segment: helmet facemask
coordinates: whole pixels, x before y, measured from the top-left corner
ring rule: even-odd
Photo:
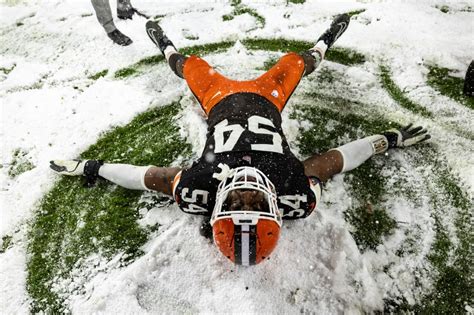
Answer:
[[[267,177],[262,172],[255,168],[251,167],[240,167],[230,170],[228,177],[222,180],[217,189],[215,206],[211,218],[211,226],[216,220],[224,218],[232,218],[235,225],[249,224],[254,225],[260,219],[268,219],[274,221],[281,227],[282,223],[282,219],[278,208],[275,187]]]

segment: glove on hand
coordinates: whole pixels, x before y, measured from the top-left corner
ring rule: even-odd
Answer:
[[[427,140],[432,137],[428,134],[427,135],[427,130],[420,126],[414,128],[412,123],[407,126],[399,129],[390,129],[382,134],[387,138],[389,144],[387,148],[392,148],[399,147],[401,148],[410,146]]]
[[[50,167],[51,169],[59,174],[64,175],[75,176],[79,176],[84,174],[84,171],[85,165],[87,161],[77,160],[52,160],[54,161],[50,161]]]
[[[84,175],[86,179],[85,184],[86,187],[92,187],[100,176],[99,175],[99,169],[103,164],[102,160],[54,160],[50,162],[50,168],[57,173],[63,175],[73,176],[77,176]]]

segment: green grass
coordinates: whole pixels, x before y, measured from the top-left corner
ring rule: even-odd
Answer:
[[[437,272],[434,283],[434,290],[424,295],[421,301],[412,307],[403,302],[395,307],[391,304],[390,312],[408,311],[426,314],[459,314],[465,312],[465,305],[472,304],[472,296],[474,296],[474,285],[469,280],[473,272],[472,263],[474,257],[469,245],[474,243],[474,232],[471,224],[474,205],[458,184],[459,179],[454,176],[449,168],[436,150],[430,146],[425,146],[418,149],[419,153],[417,157],[413,158],[414,163],[422,167],[428,165],[432,166],[435,179],[434,189],[432,188],[430,201],[433,210],[432,215],[435,220],[435,238],[428,259]],[[449,69],[431,67],[428,76],[428,83],[446,95],[469,106],[468,102],[473,100],[462,95],[463,80],[448,76]],[[413,111],[429,117],[420,106],[407,99],[399,88],[394,84],[386,67],[381,66],[383,85],[394,99],[402,106]],[[446,216],[455,217],[456,234],[459,244],[455,246],[446,231],[441,219]],[[455,208],[456,213],[447,213],[445,208]],[[433,179],[426,179],[428,187]]]
[[[310,48],[315,44],[309,42],[281,39],[246,39],[241,42],[249,49],[254,50],[281,51],[287,51],[301,52]],[[334,47],[325,55],[327,60],[340,63],[346,65],[356,65],[365,62],[365,57],[361,54],[350,49]],[[115,78],[120,79],[140,74],[145,68],[162,62],[165,58],[161,55],[156,55],[145,58],[130,66],[117,70],[114,75]],[[236,42],[228,41],[186,47],[179,50],[184,55],[203,55],[211,53],[216,53],[224,51],[233,46]]]
[[[343,79],[341,73],[337,73],[329,68],[324,66],[320,66],[316,71],[318,71],[315,73],[317,80],[316,78],[316,82],[320,85],[323,83],[330,85],[334,83],[335,82],[344,80]]]
[[[274,39],[246,39],[241,42],[249,49],[254,50],[279,51],[287,52],[291,51],[296,52],[303,52],[314,46],[314,43],[310,42],[293,40],[289,40],[281,38]],[[326,60],[327,60],[347,65],[356,65],[365,62],[365,58],[362,54],[347,48],[332,47],[325,56]]]
[[[199,40],[199,37],[194,35],[185,35],[184,37],[189,40]]]
[[[7,249],[11,246],[13,237],[10,235],[6,235],[2,237],[2,243],[0,249],[0,254],[3,253],[5,253]]]
[[[455,77],[449,75],[450,71],[449,69],[435,66],[429,66],[429,72],[427,78],[427,83],[442,94],[464,105],[469,108],[474,110],[474,97],[469,97],[463,94],[464,79]]]
[[[380,72],[381,82],[383,87],[398,104],[404,108],[414,113],[421,115],[425,117],[433,117],[432,113],[422,106],[410,100],[400,88],[396,85],[391,76],[390,70],[387,66],[381,65],[380,68]]]
[[[366,9],[358,9],[360,10],[356,10],[348,12],[346,13],[351,17],[358,15],[366,11]]]
[[[51,289],[61,279],[68,279],[73,268],[84,258],[93,253],[99,253],[109,259],[115,254],[124,253],[123,265],[141,254],[140,246],[147,240],[147,234],[137,225],[138,214],[136,206],[140,193],[119,188],[112,191],[108,184],[101,182],[93,189],[84,188],[80,178],[62,178],[44,198],[31,229],[29,249],[31,257],[28,263],[27,289],[30,296],[34,299],[30,309],[35,313],[42,311],[55,313],[65,311],[62,299]]]
[[[160,54],[161,55],[156,55],[145,58],[128,67],[120,69],[115,72],[114,77],[118,79],[122,79],[131,76],[140,74],[142,70],[146,68],[160,63],[164,61],[164,57]],[[210,53],[216,53],[220,52],[229,48],[236,43],[233,42],[225,41],[224,42],[193,46],[180,49],[180,53],[187,55],[191,55],[195,54],[204,55]]]
[[[358,130],[363,130],[366,135],[379,133],[394,125],[382,117],[375,117],[367,118],[340,109],[347,108],[355,108],[366,105],[350,101],[342,98],[325,96],[315,93],[310,93],[305,96],[305,100],[313,102],[313,106],[299,106],[291,118],[310,120],[314,126],[308,130],[300,130],[299,147],[301,154],[308,156],[315,153],[321,153],[338,146],[337,139],[348,134],[351,138],[356,139]],[[384,206],[386,191],[386,179],[381,173],[381,168],[375,162],[385,157],[376,157],[349,173],[346,177],[353,199],[353,206],[345,214],[346,219],[353,227],[351,232],[357,244],[361,250],[374,249],[383,242],[383,238],[391,234],[396,227],[396,222],[388,215]],[[326,129],[329,121],[333,126],[330,130]],[[337,104],[337,107],[329,108],[332,104]]]
[[[472,298],[474,294],[474,285],[472,281],[474,255],[470,247],[474,244],[474,232],[472,224],[474,204],[458,184],[459,180],[451,171],[444,160],[431,148],[427,148],[425,154],[433,166],[433,171],[436,179],[432,193],[433,207],[435,211],[436,233],[435,241],[428,259],[436,269],[438,273],[434,283],[435,290],[424,297],[418,308],[427,313],[448,314],[460,314],[465,312],[465,305],[472,304]],[[440,219],[447,216],[454,218],[455,232],[458,241],[455,245],[450,239]],[[445,210],[450,206],[456,209],[454,213]]]
[[[83,267],[81,260],[94,253],[99,253],[107,260],[118,254],[123,254],[120,264],[125,265],[142,254],[140,247],[146,242],[151,229],[144,229],[138,225],[138,202],[141,192],[128,190],[100,180],[94,189],[84,188],[82,178],[62,177],[42,200],[29,231],[29,241],[28,249],[30,257],[28,264],[27,291],[33,300],[31,309],[33,313],[44,311],[48,313],[66,312],[61,296],[55,293],[52,288],[59,279],[69,279],[72,268]],[[137,116],[128,124],[122,127],[116,127],[102,136],[99,140],[80,156],[84,159],[102,159],[108,162],[166,166],[180,156],[190,155],[190,147],[179,137],[178,128],[174,122],[174,117],[178,114],[180,107],[176,102],[165,107],[155,108]]]
[[[222,52],[228,49],[234,45],[236,43],[229,41],[224,41],[217,43],[213,43],[202,45],[193,46],[180,49],[180,52],[185,55],[204,55],[212,53],[217,53]]]
[[[371,160],[365,163],[356,169],[350,172],[347,181],[350,186],[350,190],[356,201],[354,206],[349,209],[345,214],[346,220],[351,223],[353,227],[352,234],[359,248],[363,251],[368,249],[375,250],[379,244],[383,244],[383,238],[392,234],[397,225],[395,220],[388,214],[384,204],[385,198],[387,198],[386,179],[381,173],[381,167]]]
[[[18,176],[23,173],[33,169],[35,166],[30,160],[28,156],[28,152],[22,149],[19,148],[14,150],[13,155],[12,161],[10,165],[10,167],[8,171],[8,174],[10,178],[14,178]]]
[[[355,130],[361,128],[370,135],[371,134],[379,133],[389,128],[400,126],[388,120],[375,112],[370,118],[360,116],[352,112],[358,107],[362,108],[368,105],[338,97],[324,95],[314,92],[309,92],[304,95],[304,99],[315,103],[313,106],[297,107],[297,109],[303,113],[300,117],[309,120],[313,123],[313,128],[308,131],[302,131],[300,138],[300,150],[303,155],[312,154],[317,147],[318,153],[322,153],[338,145],[337,139],[347,133],[357,139]],[[338,128],[334,127],[329,130],[325,127],[330,123],[337,123]]]
[[[413,165],[420,168],[430,167],[430,172],[423,179],[424,197],[429,197],[431,215],[434,220],[434,227],[435,237],[429,253],[426,257],[426,268],[432,268],[431,275],[433,282],[433,290],[425,292],[415,305],[409,305],[404,298],[393,300],[386,300],[385,313],[445,314],[465,314],[465,306],[472,303],[474,288],[472,281],[469,281],[473,272],[472,263],[474,257],[470,247],[474,240],[473,229],[471,223],[473,218],[471,212],[474,205],[465,192],[459,185],[459,179],[452,172],[441,155],[433,145],[426,144],[422,146],[417,146],[407,152],[410,160]],[[453,243],[453,236],[448,232],[447,223],[451,219],[454,223],[454,236],[457,241]],[[401,256],[405,253],[396,253]],[[410,189],[417,189],[417,186]]]
[[[177,158],[181,154],[187,155],[190,151],[189,145],[184,142],[178,135],[178,128],[172,117],[177,116],[180,106],[177,102],[164,107],[156,108],[139,115],[125,126],[116,128],[99,139],[96,144],[92,145],[88,150],[81,154],[81,158],[88,159],[101,159],[116,163],[126,161],[131,164],[146,165],[150,163],[157,164],[161,166],[168,165]]]
[[[248,14],[256,19],[258,26],[257,28],[263,28],[265,25],[266,21],[264,17],[260,15],[259,15],[257,11],[251,8],[244,6],[240,6],[236,8],[235,8],[233,12],[234,16],[242,15],[244,14]]]
[[[164,14],[160,14],[153,16],[153,17],[152,19],[157,22],[158,22],[163,18],[167,16]]]
[[[257,69],[257,70],[261,70],[268,71],[270,69],[278,62],[279,58],[275,57],[270,57],[265,61],[263,66],[258,68]]]
[[[14,69],[16,65],[11,66],[13,67],[8,68],[4,67],[0,67],[0,72],[2,72],[7,75]]]
[[[49,193],[43,198],[29,232],[29,246],[30,258],[28,265],[27,289],[33,300],[32,311],[61,312],[65,311],[61,293],[51,290],[57,279],[67,279],[72,269],[81,267],[81,260],[94,253],[99,253],[106,259],[123,252],[122,264],[126,264],[141,254],[140,246],[147,240],[148,235],[160,227],[141,228],[136,222],[138,217],[137,210],[140,193],[123,189],[101,181],[92,189],[85,189],[80,178],[61,178]],[[177,139],[177,128],[171,121],[178,111],[176,103],[166,107],[149,111],[140,115],[126,126],[115,128],[101,137],[98,142],[81,155],[82,158],[103,159],[109,162],[143,165],[153,164],[166,166],[180,155],[189,155],[189,146]],[[165,59],[160,55],[145,58],[131,66],[120,70],[114,74],[116,78],[122,78],[139,73],[147,67],[161,62]],[[181,50],[185,54],[204,54],[222,51],[232,46],[233,42],[218,43],[188,47]],[[262,49],[266,45],[276,46],[276,40],[264,40],[258,43],[252,42],[255,48]]]
[[[325,57],[326,59],[327,60],[343,64],[348,66],[360,64],[365,62],[365,56],[355,51],[348,48],[336,47],[332,47],[328,52]]]
[[[404,301],[399,305],[389,302],[390,307],[389,312],[396,312],[407,311],[426,314],[460,314],[465,312],[465,306],[471,304],[474,293],[474,285],[469,280],[473,272],[472,263],[474,257],[469,245],[474,243],[474,232],[471,224],[474,205],[458,184],[459,179],[454,176],[439,153],[432,146],[425,146],[417,149],[419,154],[412,159],[419,167],[432,166],[435,182],[431,191],[430,202],[432,206],[432,215],[435,220],[435,238],[428,259],[437,272],[434,281],[434,290],[424,295],[421,301],[412,307]],[[472,108],[472,100],[462,95],[463,80],[449,76],[449,69],[431,67],[428,76],[428,83],[439,90],[443,94]],[[390,77],[389,69],[381,65],[383,86],[399,104],[412,111],[429,117],[428,113],[423,108],[406,98],[403,93],[395,84]],[[455,219],[456,235],[459,243],[455,246],[449,237],[441,219],[447,216]],[[454,208],[456,213],[447,213],[446,208]],[[427,186],[430,186],[432,179],[426,179]]]
[[[385,209],[381,208],[371,209],[371,204],[367,203],[368,204],[352,208],[345,213],[345,219],[352,224],[353,228],[352,234],[356,243],[358,244],[359,249],[363,251],[367,249],[376,250],[378,245],[383,244],[383,238],[392,234],[397,226],[396,221],[388,215]]]
[[[473,205],[459,185],[458,180],[442,160],[442,155],[429,144],[412,149],[405,149],[408,163],[421,168],[434,165],[433,172],[418,180],[423,183],[422,188],[414,186],[413,182],[400,182],[394,189],[389,183],[384,166],[398,161],[385,156],[377,156],[345,175],[344,180],[352,197],[352,206],[343,214],[351,227],[350,231],[361,251],[374,250],[399,228],[398,223],[389,214],[386,201],[391,198],[405,198],[417,205],[420,201],[420,193],[431,187],[428,195],[436,224],[434,242],[425,263],[433,268],[433,290],[425,292],[423,298],[411,306],[402,296],[386,298],[385,309],[387,313],[415,312],[424,314],[435,313],[463,313],[465,305],[473,295],[473,287],[469,280],[472,273],[470,244],[474,243],[471,223]],[[137,223],[140,193],[129,191],[101,181],[94,189],[83,188],[79,178],[62,178],[43,200],[29,232],[30,239],[27,287],[33,302],[32,312],[45,311],[51,313],[65,311],[60,297],[51,290],[55,278],[67,279],[72,268],[80,267],[81,259],[93,253],[99,253],[107,259],[123,252],[122,264],[127,264],[141,254],[140,247],[155,230],[160,229],[159,225],[142,228]],[[152,110],[140,115],[126,126],[113,129],[80,156],[84,158],[100,158],[108,161],[145,165],[150,164],[167,165],[180,155],[189,156],[190,147],[177,139],[177,128],[171,121],[178,113],[178,106],[173,105]],[[290,118],[310,121],[313,125],[309,130],[301,129],[298,141],[299,151],[304,156],[324,152],[341,144],[341,138],[357,139],[361,134],[369,135],[400,126],[374,111],[369,117],[358,112],[357,107],[366,108],[370,105],[316,93],[307,93],[300,96],[304,103],[296,105]],[[247,39],[242,42],[248,49],[274,51],[303,51],[314,45],[308,42],[279,39]],[[395,100],[411,111],[428,117],[432,114],[417,104],[410,101],[392,80],[388,67],[381,66],[382,85]],[[115,73],[117,79],[140,74],[143,70],[164,60],[161,55],[148,57]],[[365,61],[364,56],[350,50],[333,48],[327,59],[347,65],[358,65]],[[183,54],[203,54],[223,51],[233,46],[233,41],[183,48]],[[412,235],[397,252],[400,257],[416,250],[416,235]],[[322,67],[316,75],[319,82],[331,83],[339,78],[329,70]],[[454,217],[457,242],[453,241],[447,230],[443,218],[447,215]],[[271,58],[265,62],[264,68],[272,66],[277,59]],[[150,206],[167,202],[156,199]],[[160,139],[159,143],[154,143],[153,139]],[[126,75],[117,76],[120,71]],[[446,213],[447,209],[454,213]]]
[[[472,304],[473,284],[469,280],[473,273],[472,262],[474,257],[470,247],[474,242],[474,232],[471,224],[473,204],[459,184],[459,179],[454,176],[439,152],[430,144],[407,149],[409,164],[421,167],[432,166],[432,172],[420,181],[424,183],[423,187],[417,187],[412,183],[402,182],[403,189],[387,190],[387,180],[381,172],[387,156],[376,156],[346,175],[346,182],[354,200],[353,205],[345,214],[345,218],[352,226],[351,233],[361,251],[376,249],[378,245],[383,243],[384,237],[391,235],[398,226],[397,222],[384,210],[384,202],[388,197],[406,198],[415,204],[419,203],[419,195],[427,187],[431,187],[429,195],[433,218],[435,219],[435,237],[429,254],[426,258],[433,268],[434,289],[430,292],[426,292],[415,305],[409,305],[403,297],[387,298],[385,311],[389,313],[412,312],[426,314],[463,314],[465,305]],[[370,135],[384,130],[388,127],[400,127],[376,115],[366,118],[353,113],[354,108],[365,105],[343,99],[310,93],[304,98],[311,101],[312,106],[298,105],[291,118],[310,120],[314,126],[308,130],[302,130],[299,139],[299,147],[301,154],[307,156],[314,153],[321,153],[338,145],[337,139],[346,134],[353,139],[357,138],[355,131],[362,130],[364,134]],[[453,217],[456,231],[457,244],[453,243],[446,230],[443,219],[447,216]],[[408,254],[407,251],[417,251],[409,244],[404,244],[397,254],[401,256]],[[333,126],[329,129],[326,127],[329,122]]]
[[[444,13],[448,13],[450,10],[449,6],[445,5],[440,5],[442,6],[437,5],[436,8],[440,10],[440,11]]]
[[[302,4],[306,2],[306,0],[287,0],[287,4],[289,3],[298,4]]]
[[[233,20],[235,16],[243,15],[244,14],[248,14],[256,19],[258,26],[255,28],[248,31],[247,32],[251,31],[257,28],[262,28],[265,26],[266,22],[265,18],[259,14],[256,10],[242,4],[243,3],[239,0],[232,0],[230,5],[234,8],[233,11],[229,14],[222,16],[223,21],[228,21]]]
[[[223,21],[229,21],[234,19],[234,15],[230,14],[226,14],[228,15],[223,15],[222,17]]]
[[[106,68],[105,70],[98,72],[88,77],[89,79],[93,80],[97,80],[102,77],[106,76],[108,74],[108,70]]]
[[[127,68],[120,69],[115,72],[114,76],[118,79],[122,79],[133,75],[138,73],[139,71],[135,68],[131,67],[127,67]]]

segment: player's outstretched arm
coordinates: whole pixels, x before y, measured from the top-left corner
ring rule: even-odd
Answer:
[[[337,174],[349,171],[359,166],[375,154],[381,154],[392,148],[404,148],[427,140],[431,138],[426,129],[409,124],[408,126],[398,129],[391,129],[380,135],[375,135],[354,141],[334,149],[332,149],[325,153],[320,155],[314,155],[303,162],[305,169],[306,176],[315,176],[324,182]]]
[[[123,164],[114,164],[104,163],[98,160],[54,160],[50,162],[50,168],[58,174],[72,176],[85,176],[87,185],[91,187],[100,176],[118,185],[128,189],[137,190],[152,190],[172,195],[173,182],[176,175],[181,170],[180,168],[148,166],[138,166]]]

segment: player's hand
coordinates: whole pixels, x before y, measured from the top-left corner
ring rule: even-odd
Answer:
[[[427,140],[432,137],[427,133],[427,130],[420,126],[414,127],[412,123],[407,126],[399,129],[391,129],[383,133],[386,137],[389,143],[389,148],[393,148],[397,147],[401,148],[410,146]]]
[[[54,161],[50,161],[50,168],[57,173],[63,175],[75,176],[79,176],[84,174],[84,168],[87,161],[86,159],[85,161],[79,160],[52,160]]]

